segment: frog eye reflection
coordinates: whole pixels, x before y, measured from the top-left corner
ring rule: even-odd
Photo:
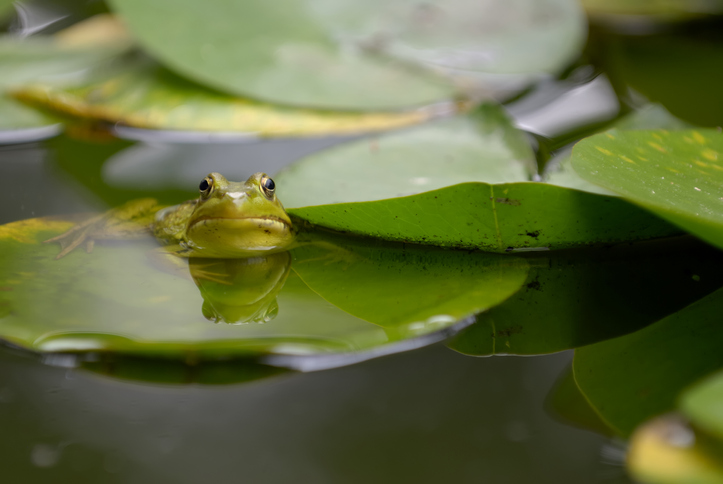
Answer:
[[[209,195],[213,188],[213,180],[211,177],[207,177],[199,184],[199,189],[202,195]]]
[[[275,188],[275,183],[271,178],[267,177],[262,177],[260,181],[260,185],[265,195],[269,200],[273,199]]]

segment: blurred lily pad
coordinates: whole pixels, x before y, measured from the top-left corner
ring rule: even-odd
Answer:
[[[386,239],[451,247],[477,248],[495,252],[529,248],[554,249],[659,237],[675,234],[678,230],[656,217],[616,197],[608,197],[541,183],[528,182],[536,172],[533,154],[524,135],[514,128],[498,106],[484,105],[469,115],[438,121],[402,132],[346,144],[305,158],[278,174],[275,178],[284,191],[284,202],[290,213],[313,224],[343,232]]]
[[[22,84],[42,80],[49,83],[65,82],[69,79],[80,78],[86,75],[88,69],[103,64],[127,50],[130,46],[130,40],[116,36],[112,42],[99,41],[96,35],[94,44],[63,40],[62,38],[44,37],[17,38],[7,35],[0,37],[0,103],[0,143],[14,143],[34,141],[51,137],[56,135],[62,130],[57,120],[5,97],[5,91]]]
[[[467,316],[504,300],[518,289],[527,275],[527,264],[501,256],[481,254],[477,257],[479,272],[467,275],[467,265],[447,263],[460,257],[454,252],[435,250],[411,253],[400,247],[383,255],[352,252],[348,245],[340,251],[333,242],[316,242],[323,250],[301,253],[292,264],[302,264],[304,277],[314,278],[313,264],[325,265],[342,255],[353,264],[339,267],[358,273],[400,272],[406,274],[379,295],[376,284],[361,285],[354,316],[334,306],[309,289],[289,266],[292,257],[284,252],[269,258],[206,261],[193,259],[188,267],[164,263],[165,258],[151,255],[157,244],[153,239],[97,246],[92,254],[77,252],[55,261],[58,248],[38,243],[72,227],[72,222],[60,219],[32,219],[0,226],[0,337],[7,342],[38,352],[115,352],[138,356],[200,360],[250,356],[274,358],[270,363],[293,368],[314,369],[337,366],[383,354],[408,349],[440,340],[466,322]],[[451,281],[464,280],[470,285],[466,297],[457,293],[457,284],[438,301],[437,312],[430,305],[420,314],[417,298],[410,298],[407,293],[414,287],[440,294],[438,284],[445,278]],[[395,314],[392,331],[377,325],[375,314],[384,314],[385,308]],[[416,265],[420,259],[427,259],[430,275]],[[326,295],[332,288],[316,291]],[[455,298],[452,307],[445,298]]]
[[[530,355],[550,353],[592,344],[636,331],[680,310],[723,286],[723,276],[718,268],[723,266],[723,252],[695,240],[641,242],[631,247],[619,246],[604,250],[551,253],[528,256],[530,271],[524,287],[505,302],[477,316],[477,322],[462,331],[448,343],[449,347],[464,354],[475,356],[502,354]]]
[[[680,409],[697,427],[714,436],[719,440],[723,440],[723,372],[719,372],[699,383],[685,392],[681,397],[680,402]]]
[[[717,484],[723,481],[723,461],[708,452],[700,443],[699,435],[680,415],[668,414],[647,422],[635,431],[631,439],[626,461],[628,469],[636,481],[652,484]]]
[[[687,29],[679,29],[654,35],[621,35],[598,32],[593,40],[595,60],[611,77],[612,82],[648,99],[662,105],[677,117],[700,126],[715,127],[723,125],[723,92],[718,88],[723,82],[723,31],[718,20],[713,22],[700,22]],[[717,3],[719,13],[723,13],[723,1],[708,2],[703,0],[699,2],[688,2],[689,6]]]
[[[294,106],[332,109],[377,110],[408,108],[453,99],[456,89],[449,75],[456,77],[457,88],[471,87],[480,73],[496,77],[498,87],[519,77],[528,78],[559,70],[577,57],[584,42],[586,29],[581,9],[574,0],[530,0],[474,2],[449,0],[430,4],[411,4],[401,1],[346,2],[317,0],[275,2],[218,0],[202,5],[192,1],[155,0],[152,4],[137,0],[114,0],[111,4],[124,19],[145,48],[170,68],[201,83],[233,94]],[[187,25],[195,25],[193,36],[188,34]]]
[[[582,178],[614,192],[664,218],[712,244],[723,248],[723,134],[715,130],[701,130],[686,131],[613,131],[588,138],[577,144],[573,150],[572,166]]]
[[[720,323],[720,316],[723,312],[723,288],[713,293],[670,316],[635,333],[581,348],[576,349],[573,367],[576,382],[590,403],[607,423],[624,436],[630,435],[636,426],[658,414],[674,409],[676,401],[682,390],[699,379],[723,367],[723,355],[720,350],[720,342],[723,335],[723,328]]]
[[[150,60],[141,56],[116,66],[113,70],[104,69],[89,81],[61,85],[50,83],[36,83],[14,90],[14,96],[30,104],[71,116],[153,130],[166,130],[243,133],[259,136],[307,136],[331,134],[346,134],[395,128],[425,121],[434,114],[429,109],[394,113],[352,113],[309,110],[281,107],[236,97],[206,88],[176,75]]]
[[[34,141],[53,137],[60,133],[62,129],[61,125],[51,118],[0,94],[0,144],[20,143]]]

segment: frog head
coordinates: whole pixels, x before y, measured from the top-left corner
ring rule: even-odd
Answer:
[[[275,182],[264,173],[256,173],[243,182],[230,182],[220,173],[211,173],[199,184],[200,197],[188,221],[186,228],[186,244],[208,257],[238,257],[259,255],[285,249],[293,242],[294,234],[291,222],[276,194]]]

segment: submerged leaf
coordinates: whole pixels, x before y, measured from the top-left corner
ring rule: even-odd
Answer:
[[[503,303],[478,316],[475,324],[464,330],[447,345],[464,354],[479,356],[498,354],[532,355],[550,353],[588,345],[633,332],[670,315],[723,286],[723,275],[719,269],[723,264],[723,252],[697,241],[686,241],[641,243],[631,247],[619,246],[605,250],[550,253],[527,258],[531,268],[523,289]]]
[[[664,218],[712,244],[723,248],[723,134],[716,130],[701,130],[686,131],[613,131],[588,138],[577,144],[573,151],[572,165],[577,173],[586,180],[616,193]]]
[[[656,415],[673,409],[681,391],[699,379],[723,367],[723,355],[720,350],[720,342],[723,337],[723,327],[720,323],[720,316],[723,312],[723,288],[680,311],[654,324],[634,333],[611,340],[577,349],[573,366],[576,381],[588,400],[608,424],[623,435],[629,435],[638,425]]]

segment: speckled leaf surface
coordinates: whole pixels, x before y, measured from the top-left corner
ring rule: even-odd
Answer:
[[[153,239],[97,244],[92,254],[76,251],[56,261],[57,246],[39,242],[71,228],[72,222],[59,219],[31,219],[0,226],[0,338],[15,345],[41,352],[116,352],[140,356],[204,359],[252,356],[283,358],[273,363],[284,366],[309,368],[308,358],[333,357],[323,367],[343,365],[378,353],[385,354],[435,342],[447,335],[462,316],[500,301],[515,292],[526,276],[526,263],[517,264],[517,270],[506,270],[514,262],[499,257],[486,265],[496,277],[479,276],[480,283],[471,285],[466,297],[455,293],[454,312],[445,299],[439,300],[437,314],[431,305],[421,316],[414,300],[400,296],[394,299],[393,290],[403,295],[410,284],[423,284],[425,275],[402,250],[381,259],[385,266],[367,270],[379,272],[409,267],[407,276],[388,286],[384,295],[377,294],[375,284],[358,291],[357,316],[333,305],[308,288],[290,267],[302,263],[305,274],[314,274],[313,264],[326,265],[336,252],[332,243],[322,244],[320,250],[292,261],[289,253],[281,253],[267,258],[208,261],[192,259],[189,266],[169,264],[152,251],[159,246]],[[380,311],[393,306],[394,321],[376,321],[365,305]],[[431,251],[429,261],[444,269],[447,251]],[[350,260],[379,264],[368,253],[363,256],[343,251]],[[455,281],[459,276],[452,266],[444,276]],[[494,294],[480,303],[475,297],[481,293]],[[385,323],[394,327],[392,331],[373,323]],[[423,315],[430,324],[419,324]],[[358,316],[370,317],[370,322]]]
[[[30,104],[68,115],[140,128],[159,130],[238,132],[267,137],[280,136],[301,136],[356,133],[395,128],[421,122],[431,117],[431,112],[422,110],[396,113],[351,113],[298,109],[272,105],[232,96],[206,88],[176,75],[150,60],[140,56],[110,71],[104,69],[89,82],[62,85],[43,83],[29,84],[13,91],[14,96]]]
[[[511,249],[543,248],[555,249],[660,237],[677,233],[677,229],[654,216],[616,197],[607,197],[543,183],[527,182],[534,174],[533,154],[524,135],[515,129],[497,106],[484,105],[472,113],[368,140],[353,142],[304,158],[274,177],[284,194],[284,203],[290,213],[313,224],[344,232],[387,239],[450,247],[478,248],[501,253]]]
[[[635,132],[613,131],[588,138],[577,144],[573,150],[572,166],[582,178],[614,192],[705,240],[723,248],[723,134],[715,130],[702,130],[694,130],[670,132],[662,131],[641,131]]]
[[[680,311],[654,324],[634,333],[607,341],[577,349],[573,365],[575,379],[587,399],[606,422],[620,434],[627,436],[640,424],[658,414],[675,409],[676,401],[682,390],[704,377],[723,367],[723,355],[720,350],[719,341],[723,334],[720,318],[723,313],[723,288],[715,292]]]

